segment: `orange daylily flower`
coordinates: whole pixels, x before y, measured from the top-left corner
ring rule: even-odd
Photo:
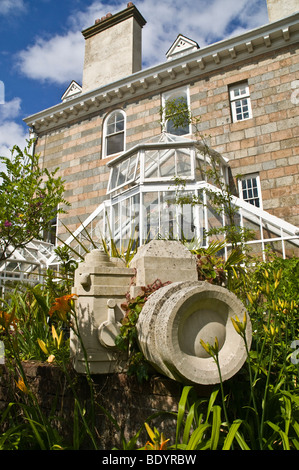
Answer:
[[[16,329],[17,325],[16,326],[16,321],[14,318],[14,311],[10,314],[4,311],[0,311],[0,327],[7,329],[11,326],[15,329]]]
[[[18,381],[16,381],[16,384],[17,386],[23,393],[28,394],[29,394],[29,390],[25,384],[24,379],[20,377]]]
[[[73,297],[77,297],[76,296],[75,294],[69,294],[55,299],[55,301],[49,311],[49,315],[52,316],[56,311],[58,315],[65,322],[67,319],[66,315],[71,309],[70,301]]]
[[[146,450],[167,450],[167,443],[169,439],[164,440],[164,436],[163,433],[159,433],[155,427],[154,432],[145,421],[145,426],[148,433],[152,441],[153,442],[147,441],[147,442],[144,448]]]
[[[167,450],[167,442],[171,439],[162,440],[163,438],[163,436],[161,440],[159,443],[155,444],[154,444],[149,441],[147,442],[145,446],[145,450]]]

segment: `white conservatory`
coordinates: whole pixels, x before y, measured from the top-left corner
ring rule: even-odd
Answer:
[[[211,176],[212,167],[219,178],[220,186],[229,184],[229,165],[227,160],[200,141],[163,132],[159,136],[135,146],[107,163],[110,170],[110,174],[107,190],[107,197],[64,243],[83,256],[90,249],[100,245],[103,239],[108,245],[113,240],[120,252],[124,253],[129,246],[134,249],[155,238],[178,239],[203,247],[208,246],[212,239],[208,237],[211,229],[219,229],[228,224],[223,213],[211,203],[210,194],[222,193]],[[253,230],[255,235],[253,240],[249,242],[254,252],[263,255],[267,247],[279,253],[284,257],[292,252],[299,244],[299,235],[296,227],[270,214],[254,204],[232,195],[231,202],[237,209],[235,224]],[[35,256],[17,253],[0,266],[0,288],[8,281],[36,282],[41,280],[43,271],[50,267],[56,269],[59,263],[54,250],[55,246],[47,244],[47,250],[41,250],[41,241],[32,241],[30,249]],[[227,243],[223,256],[227,256],[229,248]]]
[[[80,226],[68,239],[66,243],[81,249],[77,242],[87,243],[91,238],[95,243],[104,239],[109,242],[112,238],[122,253],[134,237],[135,247],[143,244],[154,238],[179,239],[196,242],[197,246],[206,247],[211,240],[208,236],[210,230],[227,226],[224,214],[211,203],[210,194],[221,193],[221,189],[215,185],[215,178],[211,177],[211,173],[216,172],[222,187],[229,183],[229,163],[221,154],[210,149],[204,142],[170,134],[163,132],[158,136],[135,146],[107,163],[110,170],[110,175],[107,190],[107,198]],[[231,201],[238,211],[234,221],[239,226],[248,228],[254,231],[255,239],[250,242],[257,253],[263,253],[266,246],[271,245],[272,249],[278,250],[284,258],[290,246],[298,246],[298,235],[296,227],[264,211],[259,207],[232,194]]]

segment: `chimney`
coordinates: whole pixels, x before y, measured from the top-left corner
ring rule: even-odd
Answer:
[[[273,22],[288,16],[299,11],[299,4],[298,0],[267,0],[267,5],[269,21]]]
[[[113,82],[126,77],[142,69],[142,28],[146,22],[136,7],[129,1],[126,9],[114,15],[110,13],[100,19],[96,20],[94,25],[84,30],[82,33],[85,39],[85,53],[82,86],[83,93],[90,91]]]

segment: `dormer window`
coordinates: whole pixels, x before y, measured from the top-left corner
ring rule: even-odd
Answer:
[[[125,150],[125,113],[121,110],[116,110],[109,114],[106,119],[104,125],[104,148],[103,157],[118,154]]]
[[[194,41],[180,34],[179,34],[174,42],[166,54],[167,60],[172,60],[190,53],[191,52],[197,51],[199,49],[199,45]]]
[[[61,98],[62,101],[64,102],[77,97],[82,93],[82,88],[77,82],[73,80],[68,87]]]

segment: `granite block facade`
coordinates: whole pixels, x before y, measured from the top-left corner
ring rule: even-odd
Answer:
[[[258,175],[261,189],[262,208],[296,226],[299,221],[299,196],[298,173],[299,167],[298,144],[299,85],[298,72],[299,67],[296,16],[291,16],[291,26],[285,26],[286,18],[273,24],[276,30],[272,32],[272,25],[262,28],[259,39],[255,31],[240,39],[228,40],[225,51],[223,44],[211,46],[211,53],[195,58],[193,50],[184,57],[185,62],[174,59],[148,71],[140,71],[90,93],[63,103],[61,112],[54,110],[52,116],[47,110],[47,116],[38,120],[34,125],[37,137],[37,151],[42,155],[42,164],[51,169],[59,166],[59,173],[65,181],[65,196],[71,205],[61,219],[72,231],[96,209],[107,197],[106,192],[109,176],[107,164],[115,155],[103,159],[103,148],[105,140],[104,127],[105,117],[114,110],[122,110],[125,114],[125,150],[160,134],[162,130],[160,110],[163,103],[163,93],[182,88],[187,90],[190,110],[193,115],[200,118],[199,133],[205,137],[209,146],[228,159],[232,175]],[[230,86],[245,82],[249,88],[252,116],[248,119],[233,122],[230,100]],[[58,234],[63,236],[64,229],[58,224]],[[246,45],[246,53],[240,46],[241,39]],[[235,182],[236,194],[238,189]]]

